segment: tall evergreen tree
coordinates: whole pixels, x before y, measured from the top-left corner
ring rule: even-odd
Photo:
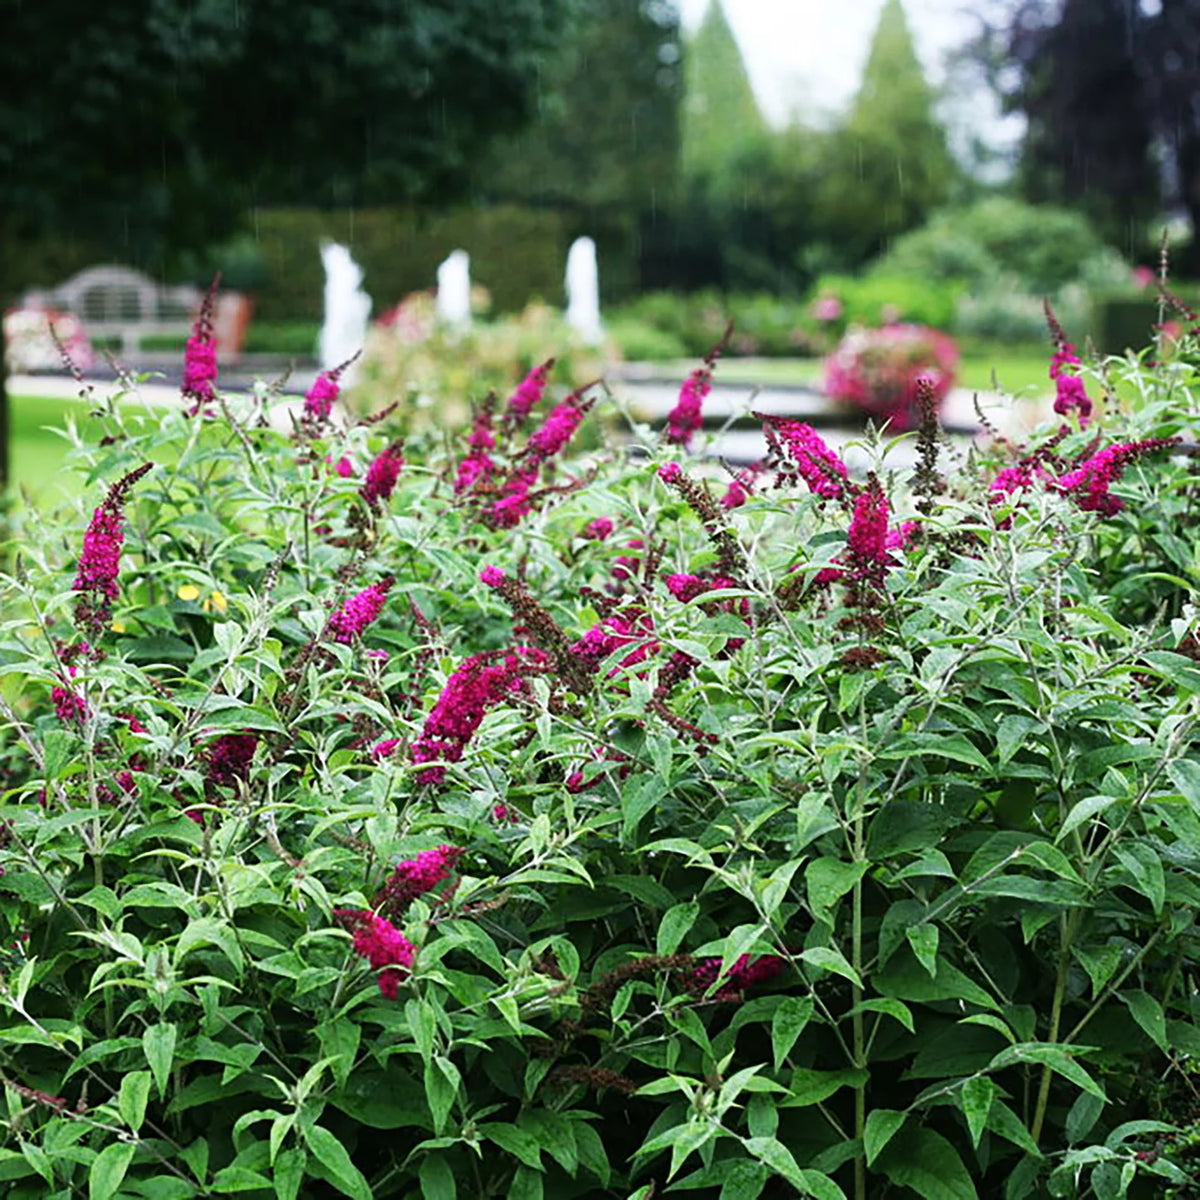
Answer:
[[[684,179],[721,193],[734,187],[737,160],[744,154],[748,143],[764,142],[768,131],[752,89],[745,64],[720,0],[710,0],[701,25],[685,46],[681,147],[681,162]]]
[[[901,0],[886,0],[872,41],[860,86],[847,117],[827,140],[818,194],[821,221],[849,264],[860,262],[881,250],[891,238],[921,223],[950,193],[956,173],[944,130],[933,111],[935,98],[918,61]]]

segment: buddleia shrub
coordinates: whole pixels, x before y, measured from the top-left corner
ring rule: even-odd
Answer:
[[[960,466],[943,450],[928,389],[922,397],[916,472],[896,467],[887,440],[867,434],[875,470],[855,477],[809,425],[764,413],[769,461],[730,477],[698,456],[715,353],[686,382],[663,435],[637,425],[597,452],[571,456],[576,437],[612,404],[599,387],[553,397],[537,368],[504,399],[478,402],[468,430],[399,442],[383,419],[346,413],[334,371],[287,415],[271,392],[224,397],[202,323],[189,348],[186,404],[138,421],[133,400],[96,397],[67,463],[85,484],[78,509],[23,516],[10,544],[3,606],[0,1071],[6,1103],[0,1174],[6,1196],[515,1197],[972,1197],[1192,1195],[1195,1183],[1196,934],[1200,832],[1194,541],[1194,342],[1168,366],[1081,363],[1060,329],[1053,361],[1060,410],[1024,443],[987,440]],[[1114,378],[1139,395],[1128,414],[1101,398]]]

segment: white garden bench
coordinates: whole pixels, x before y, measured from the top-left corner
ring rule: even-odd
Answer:
[[[54,289],[29,291],[22,299],[22,306],[70,311],[82,319],[92,340],[114,339],[118,342],[117,353],[123,357],[138,355],[142,338],[148,336],[187,337],[202,297],[202,291],[192,286],[163,286],[136,270],[118,265],[107,264],[87,268]]]

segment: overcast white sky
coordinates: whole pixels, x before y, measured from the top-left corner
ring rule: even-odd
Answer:
[[[721,0],[742,52],[763,113],[773,124],[782,125],[796,111],[807,121],[819,122],[844,108],[856,90],[870,43],[884,0]],[[918,53],[929,79],[936,87],[943,82],[945,53],[964,43],[977,27],[970,17],[971,0],[904,0]],[[969,112],[963,112],[961,100],[952,117],[956,126],[966,121],[985,134],[988,141],[1003,144],[1015,134],[1012,124],[1002,125],[988,96],[968,98]],[[692,31],[700,22],[710,0],[678,0],[685,29]]]

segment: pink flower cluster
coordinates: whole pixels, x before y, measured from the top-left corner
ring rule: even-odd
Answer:
[[[1092,400],[1088,397],[1083,381],[1077,373],[1081,363],[1073,345],[1064,340],[1057,343],[1049,373],[1056,384],[1056,396],[1053,407],[1058,415],[1065,416],[1073,412],[1078,412],[1081,425],[1085,426],[1092,413]]]
[[[370,754],[373,760],[378,762],[392,755],[397,747],[400,745],[401,739],[397,738],[390,738],[381,740],[370,747]]]
[[[58,718],[65,723],[84,722],[89,714],[88,706],[84,697],[69,687],[55,684],[51,690],[51,698]],[[77,674],[77,668],[73,665],[66,667],[68,676],[73,679]]]
[[[185,345],[183,384],[181,390],[183,395],[192,398],[195,402],[188,415],[198,415],[215,396],[215,382],[218,372],[216,345],[213,328],[213,321],[220,276],[216,275],[206,293],[199,314]]]
[[[389,1000],[397,999],[400,984],[410,972],[415,959],[415,948],[391,922],[379,915],[361,910],[334,909],[334,916],[353,932],[353,948],[356,953],[367,959],[373,969],[379,971],[377,982],[382,995]]]
[[[334,642],[348,644],[378,618],[394,580],[390,575],[348,598],[330,618],[327,629]]]
[[[605,541],[610,536],[614,528],[614,523],[612,519],[607,517],[601,517],[591,520],[582,530],[580,536],[589,540]]]
[[[1034,466],[1027,462],[1022,462],[1013,466],[1005,468],[998,472],[995,478],[989,486],[989,491],[996,494],[995,499],[1012,494],[1017,491],[1030,488],[1034,481]]]
[[[504,420],[507,425],[514,426],[521,424],[542,399],[546,389],[549,373],[555,362],[555,358],[550,358],[527,374],[508,401],[505,409]]]
[[[581,402],[580,393],[575,392],[553,408],[540,428],[530,436],[526,449],[534,461],[540,463],[560,452],[567,444],[591,407],[591,403]]]
[[[534,498],[530,491],[538,480],[538,470],[536,465],[532,468],[514,471],[504,483],[503,494],[491,504],[487,512],[488,523],[494,528],[501,529],[513,528],[532,510]]]
[[[615,586],[612,590],[619,590],[620,586],[632,579],[642,566],[642,557],[637,554],[619,554],[613,560],[610,574]],[[636,538],[626,542],[624,546],[626,550],[640,551],[645,549],[644,539]]]
[[[682,385],[677,402],[668,415],[667,422],[666,441],[687,447],[695,433],[702,427],[702,404],[712,390],[712,369],[707,363],[691,373]]]
[[[754,985],[769,980],[779,974],[786,964],[786,960],[778,956],[766,955],[753,959],[748,955],[741,955],[731,966],[724,976],[720,976],[721,958],[707,958],[700,961],[686,981],[687,990],[694,994],[703,996],[714,983],[721,979],[724,983],[710,998],[719,1001],[740,1001],[745,991]]]
[[[1119,481],[1126,467],[1134,460],[1153,451],[1177,444],[1178,438],[1153,438],[1135,442],[1114,444],[1095,453],[1051,485],[1053,489],[1070,497],[1081,510],[1096,512],[1104,516],[1112,516],[1123,508],[1123,501],[1109,492],[1111,484]]]
[[[304,398],[303,416],[313,423],[320,424],[329,419],[333,405],[340,395],[339,375],[342,368],[336,368],[330,371],[323,371],[319,373]]]
[[[222,735],[209,746],[206,776],[209,783],[220,786],[232,786],[239,780],[244,781],[248,776],[252,760],[258,744],[257,736],[250,733]]]
[[[491,478],[495,471],[495,465],[491,457],[496,444],[492,428],[492,409],[490,404],[483,407],[476,415],[468,441],[469,452],[459,465],[454,485],[455,494],[461,494],[472,490],[481,482]]]
[[[399,912],[413,900],[431,891],[450,876],[464,852],[461,848],[443,844],[433,849],[421,852],[411,859],[402,860],[394,869],[376,899],[376,903],[394,914]]]
[[[860,329],[849,332],[826,362],[824,390],[828,396],[858,408],[865,414],[890,423],[893,429],[910,429],[917,423],[917,380],[924,375],[932,382],[935,405],[942,402],[954,383],[959,356],[955,341],[944,333],[921,325],[896,323],[877,329]]]
[[[824,499],[840,499],[845,491],[844,482],[848,477],[847,467],[811,426],[796,419],[755,413],[763,421],[769,440],[772,435],[781,440],[790,460],[790,464],[805,482],[812,493]]]
[[[525,680],[531,668],[544,668],[549,660],[543,652],[533,647],[517,647],[501,653],[481,654],[468,657],[452,674],[425,722],[421,735],[410,749],[414,763],[458,762],[488,711],[525,688]],[[445,766],[433,765],[417,773],[417,782],[440,784],[445,777]]]
[[[854,511],[848,534],[846,558],[852,578],[882,583],[883,573],[891,563],[889,552],[889,528],[890,508],[886,497],[877,482],[872,478],[870,485],[862,491],[855,501]]]
[[[73,584],[73,590],[96,592],[110,602],[118,597],[119,591],[117,583],[120,553],[124,538],[122,513],[119,506],[111,505],[107,501],[97,508],[85,532],[77,574]]]
[[[625,647],[632,648],[608,673],[610,677],[629,667],[638,665],[657,652],[660,643],[655,639],[652,617],[642,609],[626,609],[627,615],[613,614],[603,618],[570,647],[571,651],[590,665],[591,669],[597,669],[599,664]]]
[[[400,443],[394,443],[384,449],[371,463],[359,493],[371,508],[376,508],[390,498],[395,488],[401,470],[405,464]]]
[[[101,505],[96,508],[84,534],[79,563],[72,590],[83,594],[76,602],[75,611],[77,622],[97,633],[107,624],[112,602],[118,597],[119,560],[124,539],[123,522],[123,506],[129,490],[153,465],[145,463],[127,474],[110,487]]]
[[[215,342],[211,335],[197,331],[188,337],[185,347],[185,363],[182,390],[184,394],[195,399],[199,403],[207,403],[214,398],[218,367]]]
[[[752,494],[754,482],[762,467],[757,465],[750,467],[743,468],[734,475],[722,497],[721,504],[724,509],[729,510],[743,506]]]

